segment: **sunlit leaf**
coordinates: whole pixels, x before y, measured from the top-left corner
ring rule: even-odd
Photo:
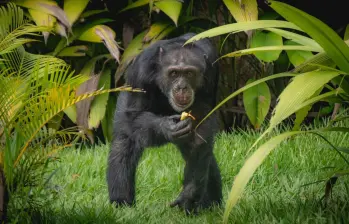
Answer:
[[[286,52],[288,56],[290,61],[295,67],[303,63],[307,60],[313,56],[312,52],[304,50],[300,51],[301,50],[286,50]],[[292,41],[289,40],[284,42],[285,45],[296,45],[298,44]]]
[[[89,129],[95,128],[99,128],[98,127],[101,121],[104,117],[106,112],[106,110],[109,94],[101,94],[103,95],[99,95],[94,98],[91,105],[90,110],[88,121],[88,125]],[[100,77],[97,90],[98,89],[109,89],[111,84],[111,70],[109,69],[104,69]]]
[[[68,35],[64,25],[58,21],[57,22],[55,25],[55,30],[54,28],[55,33],[59,34],[61,36],[66,38],[61,40],[65,42],[66,44],[67,43]],[[64,45],[66,46],[68,44]]]
[[[256,170],[262,163],[269,154],[274,149],[282,142],[286,139],[296,134],[299,134],[303,132],[286,132],[272,138],[265,143],[256,150],[246,161],[235,178],[233,185],[228,197],[224,213],[223,222],[228,223],[229,214],[240,198],[246,186]]]
[[[115,40],[116,35],[114,31],[109,27],[105,25],[97,25],[83,32],[78,38],[79,40],[92,42],[96,42],[98,43],[103,42],[104,44],[115,59],[119,62],[120,54],[120,53],[117,42]]]
[[[143,39],[143,42],[146,43],[157,37],[163,31],[171,24],[164,22],[159,22],[151,25],[151,26],[146,34]]]
[[[258,19],[258,14],[257,1],[255,0],[243,0],[239,1],[233,0],[223,0],[224,3],[227,7],[236,21],[238,22],[247,21],[253,21]]]
[[[195,128],[196,129],[211,115],[223,105],[228,101],[235,97],[236,96],[250,88],[255,86],[259,84],[273,79],[287,77],[292,77],[296,75],[297,74],[291,73],[282,73],[278,74],[275,74],[255,81],[251,83],[244,86],[233,93],[231,94],[223,100],[214,108],[199,122]]]
[[[75,35],[71,35],[65,39],[61,39],[61,40],[57,45],[55,49],[51,54],[54,56],[55,56],[64,48],[68,45],[69,45],[81,35],[81,34],[97,25],[105,24],[106,23],[111,22],[114,20],[103,18],[102,19],[98,19],[90,21],[87,23],[80,24],[76,24],[73,28],[73,34]]]
[[[70,23],[70,24],[74,24],[86,7],[89,1],[90,0],[64,0],[64,8],[63,6],[64,11],[66,14],[67,18]]]
[[[311,47],[307,46],[296,45],[292,46],[287,46],[283,45],[281,46],[272,46],[260,47],[245,49],[237,51],[224,55],[219,59],[226,57],[237,57],[241,56],[255,53],[260,52],[278,51],[287,50],[293,51],[294,50],[312,51],[316,50]]]
[[[36,25],[41,26],[46,26],[50,28],[53,28],[55,24],[56,20],[56,17],[53,16],[44,12],[32,9],[28,9],[28,11],[34,21]],[[49,32],[45,31],[43,33],[45,44],[47,44],[47,41],[49,36]]]
[[[312,104],[311,104],[302,108],[295,113],[296,117],[295,122],[294,120],[294,125],[292,130],[294,131],[298,131],[300,128],[301,123],[303,122],[306,117],[308,113],[311,109],[312,108]],[[312,98],[318,96],[321,92],[323,88],[319,88],[310,98]]]
[[[76,105],[73,105],[69,107],[63,110],[63,111],[69,118],[72,122],[76,124],[77,120],[77,116]]]
[[[344,35],[344,39],[345,41],[349,39],[349,25],[347,25],[345,31]]]
[[[178,20],[182,7],[182,3],[176,0],[161,0],[163,1],[158,1],[153,4],[160,9],[162,11],[168,16],[170,17],[177,27]]]
[[[68,19],[67,16],[63,10],[59,7],[55,1],[49,0],[13,0],[11,1],[18,5],[27,8],[32,9],[46,13],[54,16],[66,27],[67,27],[69,31],[71,28],[71,24]]]
[[[101,124],[103,132],[103,135],[108,143],[112,141],[112,137],[114,125],[113,122],[110,122],[114,117],[115,112],[116,108],[117,98],[115,97],[109,97],[108,100],[105,115],[103,119],[102,120]]]
[[[84,45],[81,45],[77,46],[73,46],[64,48],[57,56],[60,57],[76,57],[85,56],[88,49],[88,47]]]
[[[325,51],[323,49],[317,42],[310,38],[296,33],[284,30],[275,28],[267,28],[264,30],[267,30],[275,33],[285,38],[295,42],[301,45],[308,46],[314,49],[315,52],[321,52]]]
[[[270,124],[266,132],[268,132],[286,118],[300,109],[300,105],[305,102],[320,88],[334,78],[340,74],[336,71],[314,71],[312,72],[304,73],[296,76],[288,86],[284,90],[280,95],[278,100],[279,100],[274,110],[273,116],[271,117]],[[315,99],[315,97],[311,99]]]
[[[120,64],[117,70],[115,79],[118,80],[123,74],[129,64],[134,58],[137,55],[153,43],[165,37],[176,28],[173,26],[168,26],[167,28],[163,30],[160,34],[155,37],[148,43],[144,44],[143,40],[146,34],[146,31],[144,31],[139,34],[130,42],[128,46],[125,50],[122,56]]]
[[[89,10],[82,13],[80,17],[82,18],[86,18],[91,16],[105,12],[107,12],[107,9],[102,9],[104,10]]]
[[[324,51],[315,55],[308,59],[304,62],[296,67],[295,67],[293,71],[296,72],[300,73],[312,71],[319,68],[318,67],[314,65],[336,66],[335,65],[335,64]]]
[[[338,35],[335,31],[318,19],[302,11],[284,3],[279,2],[275,1],[271,1],[269,5],[277,12],[283,17],[287,20],[295,24],[302,29],[320,45],[326,52],[330,57],[338,66],[342,70],[349,73],[349,47],[345,43]]]
[[[271,101],[271,96],[270,91],[268,85],[264,82],[250,88],[243,92],[243,101],[245,110],[248,117],[255,129],[259,129],[267,114],[268,113]],[[245,84],[250,84],[253,80],[251,79]]]
[[[98,61],[104,59],[108,59],[109,55],[102,55],[93,58],[87,62],[81,71],[80,74],[84,76],[89,77],[89,80],[88,80],[81,85],[79,87],[76,92],[77,96],[91,92],[95,91],[98,89],[98,85],[100,77],[100,74],[96,74],[95,71],[95,66]],[[76,121],[80,128],[85,129],[87,130],[89,126],[88,121],[89,113],[92,102],[94,98],[92,97],[88,99],[87,99],[76,104],[77,119]]]
[[[302,31],[301,30],[300,28],[292,23],[284,21],[272,20],[259,20],[255,21],[252,21],[235,23],[231,24],[224,25],[205,31],[199,34],[194,36],[188,40],[185,44],[191,43],[191,42],[199,40],[203,38],[216,36],[229,33],[234,33],[251,30],[257,29],[272,28],[286,28],[298,30]]]
[[[272,32],[265,33],[265,32],[258,31],[252,36],[251,43],[251,48],[261,47],[266,46],[282,46],[283,44],[282,37],[279,35]],[[271,62],[277,60],[281,52],[281,50],[276,50],[274,51],[257,52],[253,54],[260,60],[267,62]]]
[[[144,6],[145,5],[149,4],[149,0],[138,0],[134,2],[133,3],[128,5],[128,6],[123,9],[119,11],[119,13],[122,12],[135,8]]]

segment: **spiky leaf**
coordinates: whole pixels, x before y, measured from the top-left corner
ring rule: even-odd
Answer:
[[[251,179],[254,173],[261,164],[274,148],[275,148],[282,142],[286,139],[296,134],[299,134],[303,132],[286,132],[270,139],[256,150],[246,161],[243,166],[240,170],[234,181],[234,183],[228,197],[224,213],[223,222],[228,223],[229,214],[238,201],[250,179]]]
[[[330,57],[338,66],[342,70],[349,73],[349,47],[345,43],[338,35],[335,31],[318,19],[302,11],[284,3],[279,2],[275,1],[271,1],[270,6],[283,17],[289,21],[295,24],[303,30],[319,44],[326,52]]]
[[[258,20],[256,21],[252,21],[235,23],[221,26],[205,31],[199,34],[194,36],[188,40],[185,44],[191,43],[191,42],[199,40],[203,38],[216,36],[229,33],[234,33],[251,30],[257,29],[272,28],[286,28],[293,29],[301,31],[301,29],[297,26],[292,23],[284,21],[270,20]]]

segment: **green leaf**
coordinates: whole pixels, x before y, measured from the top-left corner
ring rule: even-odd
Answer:
[[[77,113],[76,106],[74,105],[71,106],[63,110],[64,112],[69,118],[72,122],[76,124],[77,120]]]
[[[89,129],[96,128],[98,128],[100,121],[104,118],[106,110],[109,94],[107,93],[108,94],[103,94],[96,96],[93,100],[91,105],[90,110],[88,121],[88,125]],[[98,85],[98,89],[109,89],[111,84],[111,70],[109,69],[104,69],[101,73],[101,74]]]
[[[296,46],[287,46],[281,45],[283,46],[272,46],[260,47],[245,49],[237,51],[224,55],[218,59],[218,60],[225,57],[237,57],[245,55],[252,54],[258,52],[266,52],[273,51],[278,50],[276,51],[289,50],[291,51],[296,50],[308,51],[312,51],[316,50],[308,46],[294,45]]]
[[[113,57],[120,63],[120,53],[117,42],[115,40],[116,33],[109,27],[105,25],[97,25],[82,33],[78,38],[79,40],[91,42],[95,42],[100,43],[98,42],[103,42]]]
[[[48,122],[47,127],[50,129],[54,129],[52,130],[58,131],[60,127],[61,123],[64,113],[62,112],[59,113],[55,116]]]
[[[109,11],[106,9],[102,9],[104,10],[91,10],[83,12],[80,17],[82,18],[86,18],[91,16],[105,12]]]
[[[162,11],[168,16],[170,17],[177,27],[177,24],[178,20],[182,7],[182,3],[176,0],[161,0],[163,1],[158,1],[153,4],[160,9]]]
[[[342,70],[349,73],[349,48],[333,29],[332,29],[318,19],[300,10],[281,2],[271,1],[269,6],[272,8],[287,20],[297,25],[303,30],[319,44],[326,52],[330,57],[338,66]]]
[[[73,46],[64,48],[57,56],[60,57],[76,57],[85,56],[88,49],[88,47],[84,45],[81,45],[77,46]]]
[[[150,41],[160,35],[162,31],[163,31],[171,24],[164,22],[159,22],[151,25],[151,26],[146,34],[143,39],[143,42],[146,43]]]
[[[169,26],[160,33],[149,42],[147,43],[143,43],[144,38],[147,32],[145,31],[144,31],[139,34],[130,42],[128,46],[125,50],[122,56],[120,64],[116,72],[116,78],[114,79],[118,80],[121,77],[128,65],[133,59],[133,58],[153,43],[154,43],[159,40],[162,39],[175,29],[175,27],[171,25],[172,26]]]
[[[228,197],[224,213],[223,223],[228,223],[229,214],[233,208],[237,203],[249,181],[252,177],[254,173],[261,164],[274,148],[275,148],[282,142],[286,139],[296,134],[304,133],[302,132],[287,132],[282,134],[281,134],[272,138],[259,147],[246,161],[243,166],[240,170],[234,181],[234,183]]]
[[[279,35],[272,32],[265,33],[265,32],[258,31],[252,36],[251,43],[251,48],[261,47],[266,46],[282,46],[283,44],[282,37]],[[256,57],[260,60],[267,62],[271,62],[277,60],[281,52],[281,50],[276,50],[274,51],[262,52],[258,52],[254,53]]]
[[[302,31],[300,28],[292,23],[284,21],[272,20],[259,20],[255,21],[241,22],[238,23],[223,25],[203,32],[190,38],[185,44],[186,44],[208,37],[212,37],[224,34],[230,33],[234,33],[251,30],[257,29],[274,28],[287,28]]]
[[[55,1],[49,0],[13,0],[11,1],[18,5],[26,8],[33,9],[39,11],[55,16],[64,26],[68,28],[68,30],[71,30],[71,24],[68,19],[67,16],[63,10],[59,7]]]
[[[311,104],[302,108],[295,113],[296,115],[296,117],[292,131],[298,131],[300,128],[301,123],[303,122],[308,113],[312,107],[312,104]],[[312,98],[318,96],[321,92],[323,88],[319,88],[310,98]]]
[[[347,25],[345,30],[344,39],[345,41],[349,39],[349,25]]]
[[[254,127],[255,129],[259,129],[267,114],[270,106],[271,101],[271,97],[270,92],[268,85],[264,82],[250,88],[243,92],[243,101],[245,110],[250,121]],[[253,80],[249,79],[246,84],[250,84]]]
[[[102,120],[101,124],[103,132],[104,137],[105,137],[107,142],[111,142],[112,141],[112,137],[114,125],[113,122],[109,122],[112,120],[113,120],[116,108],[117,98],[115,97],[109,97],[108,99],[107,106],[104,118]]]
[[[212,114],[224,104],[231,99],[250,88],[255,86],[266,81],[278,78],[288,77],[292,77],[296,75],[297,74],[291,73],[281,73],[279,74],[275,74],[255,81],[249,84],[248,84],[241,88],[236,91],[227,97],[223,100],[214,108],[199,122],[195,128],[196,129]]]
[[[238,1],[234,0],[223,0],[224,3],[227,7],[234,18],[237,22],[249,21],[253,21],[258,19],[258,14],[257,1],[255,0],[242,0]]]
[[[318,66],[314,66],[317,65],[322,65],[331,67],[335,67],[335,64],[329,57],[325,52],[321,52],[317,54],[308,59],[304,62],[293,69],[294,72],[302,73],[312,71],[318,69]]]
[[[56,17],[53,16],[44,12],[32,9],[28,9],[28,11],[30,15],[34,21],[37,26],[45,26],[51,28],[52,30],[54,26],[56,21]],[[49,32],[45,31],[43,33],[45,44],[47,44],[48,36],[49,38]]]
[[[286,118],[300,109],[299,106],[312,96],[315,92],[331,80],[341,73],[334,71],[314,71],[312,72],[304,73],[296,76],[293,80],[284,90],[280,95],[278,103],[274,109],[274,113],[270,121],[269,131],[277,125]]]
[[[73,28],[73,34],[75,35],[70,35],[68,38],[68,40],[62,39],[61,40],[58,44],[55,49],[51,54],[54,56],[56,56],[62,49],[68,45],[69,45],[81,35],[81,34],[97,25],[106,24],[104,23],[112,22],[113,20],[105,18],[100,18],[102,19],[98,19],[87,22],[89,23],[80,24],[76,24]]]
[[[323,49],[317,42],[310,38],[296,33],[280,29],[274,28],[267,28],[263,30],[267,30],[275,33],[285,38],[295,42],[301,45],[308,46],[313,48],[315,52],[321,52],[325,51]]]
[[[288,56],[290,61],[295,67],[303,63],[308,59],[312,57],[314,55],[309,51],[303,51],[295,50],[289,51],[291,50],[286,50],[286,52]],[[297,45],[297,43],[289,40],[284,42],[285,45]]]
[[[89,1],[90,0],[64,0],[64,6],[63,8],[67,16],[67,18],[70,23],[70,24],[74,24],[86,7]]]
[[[135,2],[134,2],[118,12],[119,13],[135,8],[143,6],[149,4],[149,0],[139,0]]]

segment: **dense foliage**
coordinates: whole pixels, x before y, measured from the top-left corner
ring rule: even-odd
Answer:
[[[348,45],[349,29],[345,20],[335,22],[330,18],[332,28],[316,18],[285,3],[270,1],[268,6],[264,1],[248,0],[197,1],[165,0],[93,1],[83,0],[12,0],[0,7],[0,209],[2,219],[6,218],[6,208],[9,201],[13,211],[32,211],[43,206],[31,196],[31,191],[44,192],[53,173],[46,169],[49,162],[55,160],[55,154],[59,149],[85,141],[93,144],[111,141],[112,119],[116,102],[117,91],[141,91],[125,85],[123,75],[126,68],[141,51],[158,40],[188,32],[199,33],[188,42],[209,36],[220,51],[220,58],[216,61],[220,68],[220,78],[218,92],[218,105],[213,111],[219,110],[221,130],[236,128],[262,130],[261,136],[249,146],[246,155],[254,151],[236,178],[227,203],[224,220],[228,220],[229,213],[238,200],[254,172],[267,156],[278,144],[295,135],[314,134],[325,141],[349,165],[346,148],[336,146],[322,135],[326,131],[349,132],[348,127],[338,122],[347,119],[346,107],[349,97],[349,49]],[[327,200],[337,177],[348,174],[347,168],[340,167],[328,176],[326,195]],[[314,129],[303,125],[312,120],[318,120],[323,116],[332,117],[326,128]],[[273,130],[285,122],[293,124],[293,130],[269,137]]]

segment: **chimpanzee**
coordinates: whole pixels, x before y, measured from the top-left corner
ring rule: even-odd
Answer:
[[[217,66],[212,63],[218,58],[215,48],[208,39],[202,39],[190,44],[184,45],[184,43],[195,34],[189,33],[172,39],[159,41],[150,46],[141,53],[128,68],[126,72],[126,83],[133,87],[145,89],[146,93],[128,92],[123,92],[119,94],[114,120],[114,132],[108,162],[107,178],[110,198],[111,203],[131,205],[135,204],[135,179],[136,169],[140,158],[145,148],[155,146],[160,146],[169,142],[174,143],[180,151],[185,163],[183,188],[177,199],[171,203],[171,207],[177,206],[185,210],[187,214],[196,213],[198,208],[207,208],[214,204],[220,204],[222,199],[221,178],[220,171],[213,153],[214,137],[218,129],[217,117],[214,113],[195,130],[194,128],[197,124],[213,107],[215,103],[215,95],[218,76]],[[195,120],[191,118],[179,119],[182,111],[191,112]]]

